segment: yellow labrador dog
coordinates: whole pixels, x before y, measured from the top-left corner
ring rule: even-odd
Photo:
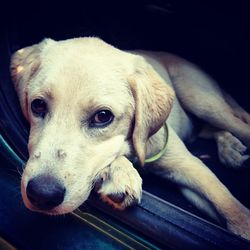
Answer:
[[[183,142],[192,136],[194,126],[186,111],[195,115],[209,125],[202,135],[213,138],[217,141],[219,158],[224,164],[239,169],[250,156],[245,153],[250,146],[250,115],[245,111],[211,79],[192,64],[178,57],[163,52],[124,52],[109,45],[97,38],[78,38],[58,42],[50,39],[45,39],[40,43],[17,51],[12,57],[11,66],[12,77],[18,94],[23,112],[31,127],[28,147],[30,156],[22,176],[21,187],[24,203],[29,209],[49,214],[61,214],[73,211],[87,199],[93,186],[98,182],[100,196],[116,208],[123,209],[133,203],[140,202],[142,180],[131,162],[136,158],[142,166],[147,158],[160,152],[164,154],[148,167],[164,177],[178,183],[184,195],[199,208],[215,218],[217,213],[227,221],[227,229],[250,240],[250,211],[241,204],[205,165],[188,151]]]

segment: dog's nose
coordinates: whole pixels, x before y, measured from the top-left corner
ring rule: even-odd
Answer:
[[[28,198],[33,205],[38,208],[42,210],[49,210],[59,205],[63,202],[65,194],[66,189],[65,188],[57,179],[51,176],[47,175],[41,175],[34,178],[29,181],[26,189],[26,193]]]

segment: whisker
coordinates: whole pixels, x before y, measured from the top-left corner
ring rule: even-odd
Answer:
[[[16,168],[18,173],[19,173],[20,176],[22,176],[22,173],[19,167],[17,166]],[[22,169],[23,171],[23,166]]]

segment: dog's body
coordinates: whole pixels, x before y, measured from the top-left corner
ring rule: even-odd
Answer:
[[[203,132],[203,136],[213,138],[217,141],[219,157],[224,164],[239,169],[249,157],[245,152],[250,146],[250,116],[229,96],[220,89],[216,83],[192,64],[180,58],[166,53],[137,51],[132,53],[120,51],[95,38],[82,38],[58,42],[46,40],[37,45],[25,48],[15,53],[12,59],[12,74],[24,115],[31,124],[29,147],[30,157],[22,177],[22,196],[27,207],[50,214],[58,214],[70,212],[86,200],[93,185],[98,182],[98,192],[104,200],[120,210],[141,199],[141,179],[130,161],[136,157],[143,166],[146,158],[160,151],[164,146],[166,135],[163,125],[167,119],[169,135],[166,153],[147,168],[179,184],[185,196],[198,207],[215,218],[217,212],[226,219],[228,229],[246,238],[250,239],[250,212],[232,196],[228,190],[204,164],[187,150],[183,142],[194,135],[195,128],[192,120],[186,112],[191,113],[209,125]]]

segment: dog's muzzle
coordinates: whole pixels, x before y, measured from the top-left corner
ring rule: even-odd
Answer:
[[[33,206],[41,210],[50,210],[56,207],[62,203],[63,202],[66,190],[64,186],[55,178],[49,175],[39,175],[29,181],[26,189],[26,193],[29,200]]]

